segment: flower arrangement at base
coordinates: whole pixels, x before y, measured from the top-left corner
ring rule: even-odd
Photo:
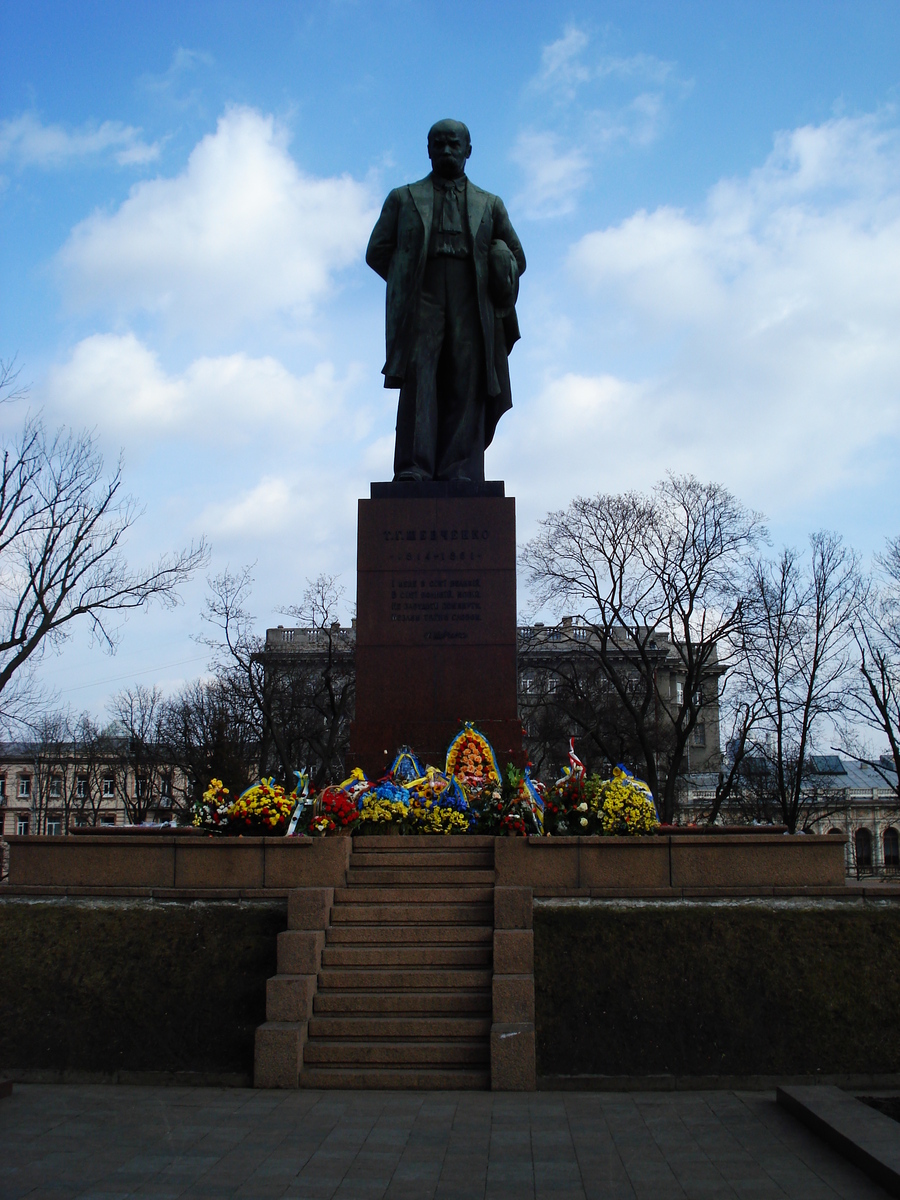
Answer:
[[[388,779],[383,779],[362,796],[356,833],[382,833],[400,831],[408,823],[410,802],[407,791]]]
[[[504,810],[499,823],[499,831],[510,836],[523,836],[543,833],[543,812],[544,802],[531,779],[528,768],[520,772],[510,763],[507,767],[504,791]]]
[[[466,792],[473,790],[481,791],[486,786],[500,782],[500,771],[493,749],[486,737],[475,728],[471,722],[466,722],[462,730],[452,740],[447,752],[445,767],[445,774],[450,778],[456,779]]]
[[[224,787],[222,780],[213,777],[208,787],[199,801],[195,801],[192,807],[192,825],[196,827],[204,827],[214,830],[224,831],[228,821],[228,813],[231,803],[229,796],[229,789]]]
[[[360,813],[356,800],[342,787],[326,787],[318,798],[314,806],[314,814],[307,828],[307,833],[314,836],[321,836],[327,833],[339,833],[348,831],[359,821]]]
[[[470,797],[470,802],[477,812],[477,832],[496,835],[523,836],[530,834],[540,834],[543,830],[543,798],[527,769],[519,770],[509,763],[503,780],[483,787],[480,792]]]
[[[388,774],[390,779],[401,786],[408,787],[425,774],[424,768],[417,757],[408,746],[402,746],[398,752]]]
[[[601,782],[595,799],[601,832],[607,835],[626,835],[637,836],[651,833],[660,825],[652,794],[647,784],[637,778],[621,765],[615,768],[612,779]]]
[[[597,796],[603,782],[596,776],[568,771],[547,791],[544,810],[544,833],[556,835],[586,835],[600,832]]]
[[[454,779],[449,780],[431,767],[426,776],[413,782],[410,788],[410,819],[412,828],[417,832],[439,834],[466,833],[477,820],[477,814],[471,807],[459,783]]]
[[[228,802],[228,790],[223,787],[221,780],[213,779],[199,804],[195,805],[192,822],[196,826],[232,835],[275,836],[284,833],[296,804],[296,796],[286,794],[283,787],[274,783],[273,777],[247,789],[233,801]]]

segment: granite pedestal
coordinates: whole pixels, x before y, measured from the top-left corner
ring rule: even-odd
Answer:
[[[351,731],[351,762],[376,779],[387,770],[399,745],[409,744],[425,762],[441,766],[448,743],[464,721],[473,721],[492,742],[502,767],[508,761],[522,764],[522,731],[517,712],[515,499],[505,497],[503,483],[480,484],[436,483],[410,484],[373,484],[371,499],[359,501],[356,668],[356,715]]]

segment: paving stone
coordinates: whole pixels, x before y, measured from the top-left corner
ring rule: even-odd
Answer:
[[[0,1137],[5,1150],[0,1170],[0,1199],[67,1200],[179,1197],[183,1200],[262,1200],[282,1196],[300,1200],[528,1200],[564,1200],[677,1200],[725,1200],[866,1200],[886,1193],[775,1103],[774,1094],[725,1092],[646,1094],[565,1093],[325,1092],[270,1093],[225,1089],[18,1085],[0,1109]]]

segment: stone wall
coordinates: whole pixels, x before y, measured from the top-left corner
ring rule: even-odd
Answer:
[[[122,1080],[249,1083],[252,1077],[254,1031],[265,1019],[265,980],[275,972],[277,935],[286,925],[285,901],[161,901],[146,899],[73,899],[37,900],[9,897],[0,901],[0,1067],[14,1077],[23,1071],[30,1077],[77,1079],[92,1077]]]
[[[547,1086],[604,1086],[601,1076],[638,1081],[761,1076],[879,1076],[900,1074],[900,973],[900,906],[896,901],[822,900],[537,901],[534,910],[537,1072]]]

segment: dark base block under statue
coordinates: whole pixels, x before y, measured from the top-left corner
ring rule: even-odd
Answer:
[[[515,500],[504,496],[503,483],[372,484],[372,499],[359,501],[356,666],[356,711],[350,739],[350,765],[362,767],[370,779],[383,775],[401,744],[410,745],[424,763],[442,767],[448,744],[464,720],[472,721],[492,742],[502,769],[508,761],[523,764],[522,731],[517,709]]]

